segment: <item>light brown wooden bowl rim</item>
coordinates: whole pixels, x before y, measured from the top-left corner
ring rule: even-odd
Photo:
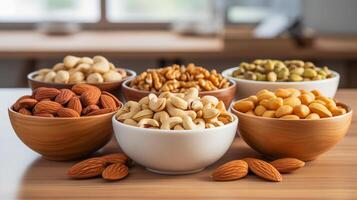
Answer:
[[[34,75],[35,76],[39,73],[38,69],[37,71],[32,72],[27,75],[27,79],[30,81],[40,84],[45,84],[49,86],[47,87],[62,86],[72,86],[76,84],[76,83],[67,84],[63,83],[56,83],[40,81],[34,79]],[[128,79],[130,79],[136,76],[136,72],[132,70],[124,68],[117,68],[120,69],[124,69],[129,75],[123,78],[122,80],[109,82],[97,83],[86,83],[88,84],[95,85],[99,85],[103,86],[106,85],[110,85],[122,82]]]
[[[342,118],[348,115],[352,115],[352,110],[348,105],[339,102],[335,104],[342,106],[348,111],[346,113],[342,115],[325,118],[313,119],[285,119],[273,118],[263,117],[259,116],[251,115],[238,111],[233,107],[234,103],[239,102],[239,101],[236,101],[231,104],[230,108],[233,112],[233,114],[236,113],[245,117],[250,118],[262,120],[281,121],[285,121],[283,122],[290,121],[312,121],[310,122],[316,121],[331,120],[335,119]],[[243,100],[239,100],[241,101]]]
[[[155,92],[149,91],[139,90],[131,87],[128,85],[130,81],[131,81],[136,77],[132,77],[132,78],[126,80],[122,83],[122,87],[126,89],[134,92],[149,95],[147,94],[153,93],[157,95],[161,93],[162,92],[154,91]],[[236,82],[232,80],[228,79],[227,80],[232,84],[229,87],[216,90],[208,91],[199,91],[199,94],[203,96],[206,95],[211,95],[213,94],[222,92],[227,91],[231,89],[236,87]]]
[[[80,120],[96,118],[100,118],[106,116],[115,115],[116,112],[117,114],[117,110],[112,112],[98,115],[89,116],[71,117],[44,117],[40,116],[26,115],[20,113],[13,110],[12,107],[11,105],[8,109],[9,114],[10,112],[17,116],[24,117],[24,118],[39,119],[57,120],[59,121],[62,120]],[[120,103],[119,110],[123,105],[123,103],[119,101]]]

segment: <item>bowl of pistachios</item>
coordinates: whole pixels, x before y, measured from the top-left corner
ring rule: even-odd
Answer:
[[[326,96],[332,98],[334,97],[338,87],[340,76],[337,72],[330,70],[327,66],[319,67],[311,62],[305,62],[301,60],[287,60],[283,61],[279,60],[259,59],[249,63],[243,62],[237,67],[230,68],[223,71],[222,75],[226,78],[236,81],[239,90],[237,98],[240,99],[248,97],[263,89],[274,90],[280,88],[293,88],[310,91],[311,90],[316,89]]]
[[[116,94],[120,94],[121,85],[123,81],[133,77],[137,74],[134,71],[122,68],[118,68],[106,58],[102,56],[94,56],[93,58],[87,57],[80,57],[69,55],[63,58],[63,61],[56,64],[51,68],[43,68],[28,74],[28,82],[31,89],[33,90],[39,87],[50,87],[60,89],[65,88],[70,89],[74,85],[80,83],[87,83],[95,86],[104,91],[107,91]]]

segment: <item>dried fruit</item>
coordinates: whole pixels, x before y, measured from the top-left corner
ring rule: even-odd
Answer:
[[[76,111],[72,109],[68,108],[60,108],[57,112],[57,116],[62,117],[80,117],[79,113]]]
[[[91,85],[82,83],[83,84],[77,84],[73,86],[71,90],[78,95],[80,95],[85,92],[85,91],[90,90],[94,88],[96,88],[96,87]]]
[[[273,166],[265,161],[253,158],[242,159],[248,163],[249,168],[253,173],[262,178],[271,181],[280,182],[282,181],[282,177],[278,170]]]
[[[25,108],[21,108],[18,112],[25,115],[32,115],[32,114],[29,110]]]
[[[115,100],[110,96],[108,95],[103,94],[101,95],[100,96],[100,102],[103,108],[107,108],[116,109],[117,107]]]
[[[114,111],[116,111],[110,108],[103,108],[105,109],[101,109],[95,110],[87,114],[87,116],[99,115],[109,113]]]
[[[95,177],[101,175],[105,168],[106,161],[104,159],[98,158],[91,158],[86,160],[85,160],[78,163],[74,165],[69,169],[67,174],[72,178],[79,179],[90,178]]]
[[[69,102],[71,98],[75,95],[74,92],[70,91],[72,90],[66,89],[61,89],[60,92],[61,93],[57,95],[55,99],[55,101],[63,105]]]
[[[36,113],[38,114],[34,114],[34,116],[43,117],[54,117],[54,115],[49,113]]]
[[[298,159],[294,158],[281,158],[283,159],[278,159],[271,162],[269,163],[273,166],[281,173],[289,173],[302,167],[305,166],[305,162],[302,161]]]
[[[119,163],[125,164],[128,160],[128,158],[125,154],[121,153],[113,153],[115,154],[110,154],[100,157],[103,159],[108,163],[114,164]]]
[[[14,106],[13,104],[13,108],[15,111],[19,111],[20,107],[21,109],[19,102],[19,101],[27,98],[31,98],[33,97],[29,95],[25,95],[21,97],[15,102]]]
[[[24,98],[26,99],[22,99],[18,101],[18,103],[21,109],[22,108],[31,109],[39,102],[35,99],[31,98]]]
[[[212,179],[216,181],[227,181],[239,179],[245,177],[248,173],[248,165],[245,161],[241,160],[233,160],[218,167],[212,174]]]
[[[39,101],[42,101],[40,100],[48,98],[50,99],[54,99],[59,93],[60,95],[60,91],[58,89],[54,88],[53,88],[39,87],[41,88],[37,88],[34,92],[34,98]]]
[[[82,93],[80,98],[83,105],[83,106],[94,105],[98,103],[101,93],[101,91],[97,88],[93,89],[91,89],[86,91]]]
[[[102,177],[106,180],[110,180],[110,181],[123,179],[124,178],[128,175],[129,171],[128,172],[128,167],[121,163],[116,163],[118,164],[112,164],[105,168],[105,169],[102,173]]]
[[[103,96],[104,95],[107,95],[111,97],[112,97],[116,104],[116,107],[119,107],[121,104],[117,97],[116,97],[112,94],[106,91],[102,91]]]
[[[56,102],[50,101],[40,101],[39,104],[38,102],[34,108],[34,113],[36,114],[41,113],[45,113],[56,114],[59,109],[62,108],[62,105]]]
[[[87,114],[96,110],[97,110],[101,109],[96,105],[90,105],[86,107],[85,107],[82,112],[83,115],[87,115]]]
[[[82,112],[82,105],[79,98],[77,97],[72,97],[69,101],[67,107],[74,110],[80,115]]]

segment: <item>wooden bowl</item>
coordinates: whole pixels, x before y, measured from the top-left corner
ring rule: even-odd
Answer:
[[[227,88],[221,89],[213,91],[203,91],[199,92],[199,95],[202,96],[209,95],[217,97],[220,100],[222,100],[227,108],[229,107],[232,100],[234,99],[236,91],[236,83],[230,80],[228,81],[232,84]],[[152,92],[140,90],[133,88],[129,87],[131,79],[128,79],[123,82],[122,86],[122,90],[124,97],[125,101],[130,101],[130,100],[134,101],[138,101],[142,98],[150,94],[151,92],[159,96],[160,92]]]
[[[95,84],[90,84],[97,87],[103,91],[107,91],[117,96],[118,97],[120,97],[121,91],[121,86],[124,81],[131,78],[136,76],[136,72],[133,71],[128,69],[124,69],[127,73],[127,77],[119,81],[111,82],[107,82]],[[51,83],[35,80],[34,77],[38,74],[38,71],[33,72],[27,75],[27,77],[30,88],[33,90],[39,87],[47,87],[60,89],[65,88],[69,89],[76,84],[72,84]]]
[[[49,160],[61,161],[77,159],[88,155],[96,151],[105,145],[112,137],[113,131],[111,119],[115,112],[95,116],[71,118],[49,118],[24,115],[16,112],[9,108],[8,112],[13,129],[22,142],[30,148],[40,154],[45,158]]]
[[[232,104],[231,109],[232,113],[238,116],[239,120],[238,130],[240,135],[249,146],[260,153],[276,158],[285,157],[293,157],[305,161],[313,160],[336,145],[345,135],[347,132],[351,123],[352,115],[352,110],[347,106],[343,104],[339,104],[347,110],[346,114],[334,117],[315,120],[299,119],[301,120],[286,120],[249,115],[235,110]]]

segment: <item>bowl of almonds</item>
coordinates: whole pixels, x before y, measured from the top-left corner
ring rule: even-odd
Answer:
[[[107,91],[119,94],[119,90],[123,81],[136,75],[134,71],[128,69],[116,68],[114,64],[110,62],[103,56],[94,56],[93,58],[87,57],[78,57],[69,55],[64,57],[63,61],[54,65],[52,68],[45,68],[31,73],[27,76],[30,87],[33,89],[40,87],[50,87],[60,89],[65,88],[70,89],[74,85],[80,83],[85,83],[93,85],[104,91]]]
[[[46,159],[59,161],[66,160],[70,160],[82,157],[94,152],[102,147],[111,139],[113,131],[111,121],[112,116],[123,104],[113,95],[94,86],[86,84],[78,84],[69,89],[61,89],[41,87],[34,90],[32,95],[26,95],[19,98],[8,110],[8,112],[12,126],[15,132],[25,145],[42,155]]]
[[[209,95],[214,96],[223,101],[226,106],[229,106],[235,95],[236,89],[236,83],[225,78],[215,70],[210,71],[200,66],[197,66],[193,64],[189,64],[186,66],[174,65],[156,69],[149,69],[132,79],[123,82],[122,88],[124,97],[127,101],[132,100],[137,101],[151,93],[159,94],[162,92],[182,93],[191,88],[195,88],[199,91],[199,95],[202,96]]]
[[[230,68],[223,71],[222,73],[224,77],[233,80],[237,83],[237,87],[239,88],[238,99],[240,99],[248,97],[263,89],[273,90],[281,88],[292,88],[301,89],[309,91],[314,89],[318,90],[323,94],[329,97],[333,98],[337,90],[340,77],[338,73],[329,69],[327,66],[317,67],[313,62],[305,62],[301,60],[284,60],[286,61],[266,59],[266,60],[259,59],[249,63],[243,62],[237,67]]]
[[[231,104],[231,110],[239,119],[239,123],[238,130],[240,135],[247,144],[254,149],[259,152],[272,157],[293,157],[305,161],[313,160],[336,145],[345,135],[350,127],[352,116],[352,109],[346,105],[331,98],[324,96],[317,90],[309,91],[290,88],[288,89],[278,89],[274,91],[262,90],[256,94]]]
[[[216,161],[223,156],[230,146],[235,136],[238,121],[236,117],[226,110],[224,103],[213,96],[207,96],[199,97],[198,89],[192,88],[183,93],[178,93],[164,92],[159,95],[151,94],[138,101],[128,101],[117,113],[113,118],[113,126],[116,138],[122,150],[134,161],[144,166],[151,171],[163,174],[185,174],[197,172],[203,169]]]

